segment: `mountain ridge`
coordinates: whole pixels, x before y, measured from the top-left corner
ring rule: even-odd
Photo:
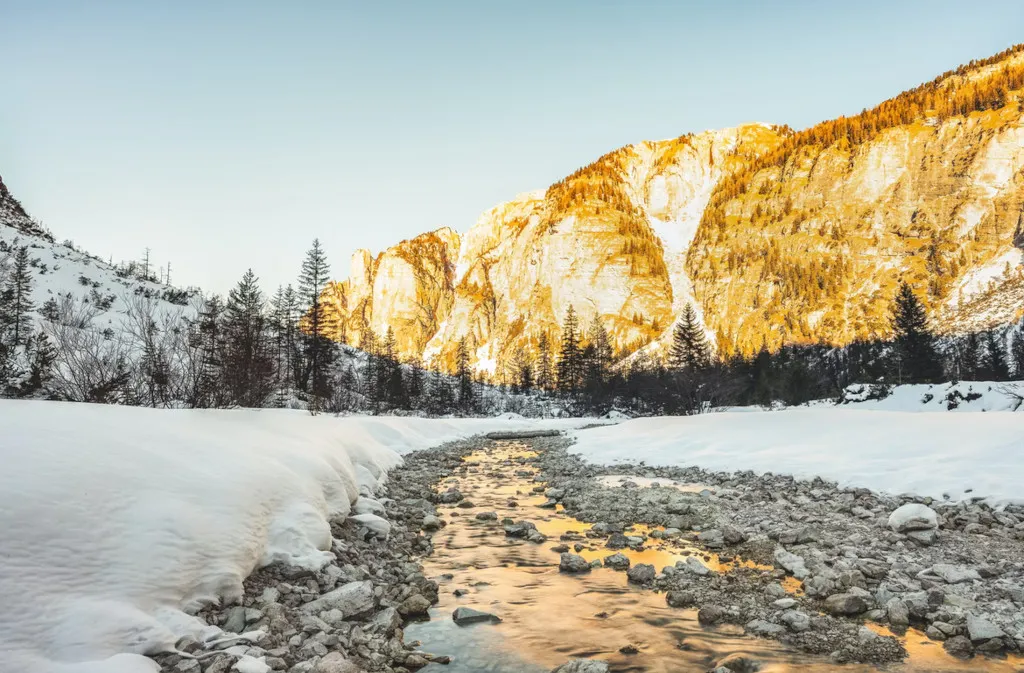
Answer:
[[[888,335],[888,308],[898,280],[908,279],[921,294],[939,331],[954,332],[1006,324],[1020,317],[1024,285],[1020,252],[1024,239],[1024,131],[1021,92],[1024,87],[1024,47],[1016,46],[992,57],[964,65],[856,115],[829,120],[800,131],[761,123],[624,146],[608,153],[545,189],[529,192],[489,209],[463,234],[444,227],[446,243],[427,252],[422,234],[374,256],[359,250],[353,272],[330,300],[349,343],[393,327],[403,356],[450,367],[459,341],[468,340],[478,370],[497,375],[520,349],[535,353],[542,334],[554,341],[571,304],[585,323],[602,320],[620,357],[641,351],[659,358],[682,307],[691,302],[721,353],[749,353],[790,343],[842,343]],[[417,254],[422,263],[398,263],[402,247]]]

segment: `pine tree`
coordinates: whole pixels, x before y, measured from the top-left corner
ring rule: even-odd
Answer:
[[[1024,332],[1018,330],[1013,336],[1011,344],[1012,359],[1014,363],[1015,378],[1019,380],[1024,380]]]
[[[676,370],[688,369],[694,371],[702,370],[711,364],[711,352],[705,333],[699,322],[695,311],[691,305],[687,304],[680,318],[673,331],[673,339],[669,354],[669,365]]]
[[[983,368],[986,379],[996,381],[1007,381],[1010,377],[1010,370],[1004,343],[995,330],[991,330],[985,333],[985,353],[983,359]]]
[[[514,387],[521,392],[525,392],[531,389],[534,383],[533,364],[530,357],[525,348],[521,346],[516,349],[512,363],[512,375],[514,382]]]
[[[432,374],[430,383],[429,402],[429,407],[432,413],[436,415],[441,415],[451,413],[453,406],[453,398],[452,389],[448,377],[439,371],[435,370]]]
[[[962,380],[976,380],[981,363],[980,352],[980,346],[977,334],[971,331],[963,341],[960,351],[959,364],[959,378]]]
[[[588,339],[593,351],[588,360],[590,364],[588,377],[593,381],[602,383],[608,378],[611,368],[614,353],[610,337],[599,316],[596,313],[589,329]]]
[[[29,396],[45,389],[53,375],[53,367],[56,362],[58,354],[51,341],[45,333],[39,332],[31,341],[28,376],[19,392],[20,396]]]
[[[537,387],[543,390],[549,390],[553,388],[554,380],[552,369],[551,346],[547,331],[540,334],[537,348],[538,354],[535,377]]]
[[[570,305],[567,311],[565,321],[562,330],[562,338],[557,367],[558,386],[560,390],[574,395],[581,386],[581,351],[579,343],[579,331],[578,320],[574,308]]]
[[[250,268],[229,294],[223,317],[223,332],[226,346],[224,366],[224,378],[233,403],[244,407],[262,407],[270,396],[273,386],[274,368],[265,312],[265,302],[255,274]]]
[[[225,340],[221,329],[224,312],[224,306],[221,298],[215,295],[206,300],[199,315],[197,328],[200,365],[200,371],[192,405],[196,407],[210,407],[217,408],[226,406],[228,399],[223,381],[225,345]]]
[[[456,356],[456,374],[458,381],[457,401],[459,408],[466,412],[474,411],[476,404],[470,362],[470,353],[465,337],[459,340]]]
[[[311,412],[317,413],[323,400],[330,397],[329,371],[334,359],[335,349],[330,337],[335,331],[335,315],[327,310],[321,295],[329,280],[330,268],[319,240],[315,239],[302,266],[299,282],[299,301],[308,308],[305,317],[303,340],[305,344],[305,363],[299,383],[300,388],[311,395]]]
[[[932,383],[940,381],[942,377],[941,361],[938,356],[933,335],[929,332],[927,318],[923,306],[907,282],[902,282],[893,308],[893,328],[895,335],[897,355],[899,359],[897,377],[899,383]]]
[[[31,312],[34,308],[31,298],[33,280],[30,265],[29,246],[20,246],[14,249],[13,267],[4,285],[0,290],[0,342],[7,343],[13,350],[26,345],[32,333]]]

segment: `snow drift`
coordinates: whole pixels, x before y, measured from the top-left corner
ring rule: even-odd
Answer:
[[[568,449],[592,462],[643,461],[652,465],[694,465],[709,470],[771,472],[806,478],[819,476],[846,484],[892,493],[910,492],[924,496],[983,497],[996,501],[1024,501],[1024,414],[1009,412],[968,413],[875,411],[842,407],[779,410],[741,413],[715,413],[696,416],[644,418],[574,433],[578,441]]]
[[[188,614],[207,601],[241,596],[242,580],[257,566],[277,560],[304,566],[322,566],[332,546],[328,520],[347,515],[360,492],[376,488],[405,452],[488,431],[533,426],[532,422],[488,419],[335,418],[282,410],[158,410],[98,405],[0,400],[0,460],[0,528],[3,532],[0,572],[0,671],[47,673],[130,673],[158,670],[144,654],[169,649],[185,633],[205,639],[217,631]]]

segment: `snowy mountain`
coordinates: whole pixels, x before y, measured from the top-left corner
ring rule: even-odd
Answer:
[[[334,284],[325,295],[338,313],[347,342],[359,345],[363,332],[395,330],[402,355],[450,365],[459,340],[470,341],[478,370],[499,374],[520,347],[535,352],[542,333],[555,340],[571,304],[585,325],[596,317],[606,325],[621,356],[644,349],[658,356],[683,306],[691,301],[721,353],[750,353],[765,345],[816,342],[844,344],[859,338],[888,336],[890,305],[900,279],[908,280],[923,297],[939,330],[954,333],[1009,324],[1024,312],[1024,47],[1019,46],[985,60],[969,64],[852,117],[827,121],[803,131],[759,124],[623,146],[544,190],[523,194],[488,211],[464,235],[447,228],[404,241],[374,257],[368,250],[357,251],[348,280]]]
[[[80,250],[69,242],[57,243],[51,233],[32,219],[0,180],[0,279],[10,272],[14,250],[27,246],[32,280],[32,302],[36,316],[52,300],[69,310],[73,307],[79,317],[89,316],[90,327],[100,330],[120,328],[132,309],[143,303],[149,304],[154,312],[163,316],[196,314],[191,302],[198,294],[198,290],[175,288],[152,279],[140,264],[115,265]]]

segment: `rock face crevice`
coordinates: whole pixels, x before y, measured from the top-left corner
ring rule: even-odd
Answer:
[[[1017,49],[950,73],[864,113],[849,133],[835,133],[843,118],[797,133],[786,128],[757,124],[626,146],[603,156],[545,190],[522,194],[485,212],[463,236],[446,228],[404,241],[373,258],[367,250],[355,253],[350,278],[327,291],[349,343],[360,345],[364,334],[395,330],[400,355],[450,369],[460,341],[466,340],[477,369],[499,377],[520,349],[535,355],[542,336],[556,344],[570,305],[585,326],[597,317],[608,331],[618,356],[641,352],[660,358],[681,310],[691,302],[720,353],[747,352],[788,343],[825,342],[840,345],[861,338],[888,336],[890,304],[900,280],[909,280],[925,302],[939,331],[953,332],[989,328],[1019,319],[1024,303],[1024,270],[1020,223],[1024,217],[1024,110],[1019,82],[1024,80],[1024,51]],[[968,101],[956,109],[929,110],[922,95]]]

